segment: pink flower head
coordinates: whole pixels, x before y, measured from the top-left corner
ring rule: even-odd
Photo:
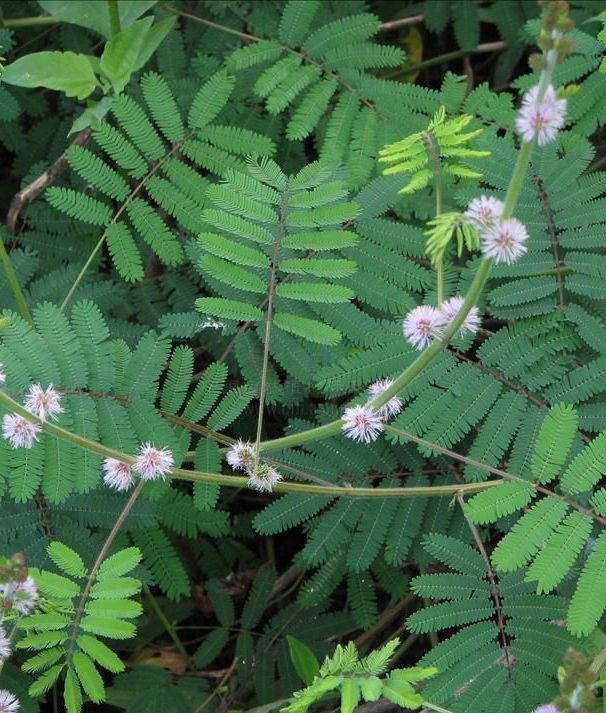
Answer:
[[[264,463],[260,463],[254,468],[247,470],[248,478],[248,486],[261,492],[271,492],[275,484],[282,480],[282,477],[280,473],[272,467]]]
[[[376,440],[383,430],[384,426],[377,411],[367,406],[358,405],[352,407],[346,408],[342,418],[342,431],[347,437],[359,442],[369,443]]]
[[[127,491],[133,482],[133,478],[131,466],[124,462],[111,458],[106,458],[103,463],[103,469],[104,475],[103,480],[106,485],[120,491]]]
[[[34,580],[30,575],[23,581],[11,581],[7,583],[0,584],[0,598],[10,605],[21,615],[27,615],[35,608],[38,602],[38,590]]]
[[[503,202],[493,197],[481,196],[471,200],[464,215],[465,221],[473,225],[477,230],[482,231],[492,226],[496,221],[500,220],[504,206]]]
[[[142,480],[150,481],[163,478],[167,475],[174,463],[174,459],[170,450],[166,448],[158,449],[148,442],[139,447],[138,455],[132,468],[135,472],[139,474]]]
[[[11,656],[11,643],[2,626],[0,626],[0,665]]]
[[[3,437],[8,440],[12,448],[31,448],[38,439],[38,434],[41,429],[39,425],[30,422],[19,414],[14,413],[4,415],[2,423],[2,429]]]
[[[540,707],[535,709],[532,713],[560,713],[559,709],[554,705],[552,704],[541,705]]]
[[[20,705],[18,700],[15,695],[10,692],[6,690],[2,689],[0,692],[0,713],[18,713]]]
[[[245,469],[252,466],[254,463],[254,447],[251,442],[240,439],[227,451],[226,458],[227,462],[233,470]]]
[[[552,141],[564,124],[566,109],[566,100],[558,98],[552,85],[548,86],[542,99],[538,100],[539,85],[536,85],[525,94],[516,122],[516,128],[523,141],[528,142],[537,139],[540,146],[544,145]]]
[[[425,305],[421,305],[411,310],[404,319],[403,326],[404,335],[408,342],[418,350],[422,350],[428,346],[433,340],[441,337],[444,325],[444,321],[441,312],[433,307]]]
[[[61,397],[51,384],[45,391],[39,383],[30,387],[24,403],[25,408],[33,414],[37,416],[41,421],[46,421],[49,417],[54,418],[64,410],[60,404]]]
[[[495,263],[503,263],[510,264],[514,262],[525,253],[527,249],[525,243],[528,238],[528,234],[524,225],[518,220],[514,218],[510,218],[499,222],[482,235],[482,250],[485,257],[493,259]]]
[[[377,410],[377,413],[382,422],[400,413],[402,409],[402,401],[398,396],[394,396],[384,405]],[[376,381],[368,387],[368,392],[373,399],[383,394],[385,390],[393,384],[393,380],[389,379],[383,379]]]
[[[455,296],[443,302],[441,310],[445,323],[450,324],[459,312],[464,302],[464,297],[460,296]],[[463,336],[468,331],[475,334],[480,324],[480,320],[479,309],[474,305],[468,314],[465,318],[460,328],[460,335]]]
[[[6,380],[6,373],[5,373],[3,364],[0,361],[0,384],[4,384]]]

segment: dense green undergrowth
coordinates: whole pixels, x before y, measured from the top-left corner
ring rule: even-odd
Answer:
[[[22,711],[101,710],[194,712],[343,710],[384,698],[391,706],[456,713],[527,713],[553,700],[561,711],[601,711],[605,656],[606,562],[606,295],[604,134],[606,75],[600,70],[605,45],[600,1],[548,2],[545,10],[532,1],[480,2],[473,0],[252,0],[37,2],[0,1],[0,201],[2,205],[0,295],[0,397],[5,437],[0,440],[0,554],[0,637],[0,713],[16,713],[6,691],[18,697]],[[486,237],[463,216],[470,201],[483,194],[503,202],[503,220],[520,221],[528,236],[518,260],[501,261],[486,253]],[[552,142],[524,141],[514,124],[525,91],[552,83],[567,105],[564,125]],[[421,351],[403,335],[403,321],[420,305],[443,307],[459,295],[463,307]],[[367,440],[348,437],[341,417],[369,405],[385,414]],[[46,417],[30,405],[35,383],[59,399]],[[6,418],[25,419],[20,443]]]

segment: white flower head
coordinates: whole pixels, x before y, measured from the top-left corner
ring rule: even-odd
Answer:
[[[482,236],[482,251],[485,257],[493,259],[497,263],[503,263],[510,264],[514,262],[525,253],[527,249],[525,243],[528,238],[528,234],[524,225],[518,220],[514,218],[510,218],[501,221],[491,228],[486,231]]]
[[[14,581],[8,584],[3,594],[4,598],[9,601],[17,612],[21,615],[28,615],[36,606],[39,598],[37,586],[34,579],[29,575],[24,581]]]
[[[106,458],[103,463],[103,473],[104,471],[103,481],[106,485],[120,491],[127,491],[133,482],[133,478],[131,466],[124,462],[111,458]]]
[[[548,86],[542,99],[538,100],[539,85],[536,85],[525,94],[516,122],[516,128],[523,141],[528,142],[537,139],[539,146],[544,145],[552,141],[564,124],[566,109],[566,100],[558,98],[552,85]]]
[[[41,421],[45,421],[49,418],[55,418],[64,410],[60,403],[61,397],[51,384],[45,391],[39,383],[31,386],[30,387],[25,400],[24,405],[26,409],[38,417]]]
[[[441,312],[433,307],[425,305],[421,305],[411,310],[406,316],[403,322],[403,329],[404,335],[408,342],[418,350],[422,350],[428,346],[433,340],[441,337],[444,325],[444,321]]]
[[[20,706],[19,702],[15,695],[4,689],[0,689],[0,713],[18,713]]]
[[[0,384],[4,384],[6,380],[6,374],[4,370],[4,366],[2,362],[0,362]]]
[[[450,324],[459,312],[464,302],[464,297],[460,296],[455,296],[443,302],[441,310],[445,323]],[[480,325],[480,320],[479,309],[475,306],[473,306],[464,320],[460,328],[460,335],[464,336],[466,332],[476,333]]]
[[[173,455],[170,450],[166,448],[158,449],[152,443],[148,442],[139,447],[138,455],[132,468],[135,472],[139,474],[142,480],[149,481],[165,478],[174,463]]]
[[[383,430],[384,425],[377,411],[367,406],[359,405],[346,408],[342,417],[342,431],[347,437],[360,442],[369,443],[375,441]]]
[[[272,467],[264,463],[260,463],[256,466],[247,470],[248,480],[248,487],[263,492],[271,492],[275,484],[282,480],[282,477],[280,473]]]
[[[254,463],[255,450],[253,445],[251,442],[240,439],[227,451],[226,458],[227,462],[233,470],[245,469],[251,467]]]
[[[10,657],[11,653],[11,643],[2,626],[0,626],[0,665]]]
[[[378,415],[381,420],[385,421],[398,414],[399,414],[402,409],[402,401],[398,396],[394,396],[384,405],[377,410]],[[368,392],[373,399],[381,395],[388,388],[393,385],[393,380],[389,379],[382,379],[376,381],[368,387]]]
[[[543,705],[538,708],[534,709],[532,713],[560,713],[559,709],[554,705],[552,704],[545,704],[547,705]]]
[[[465,221],[473,226],[480,231],[485,230],[493,225],[496,221],[500,220],[504,206],[503,202],[493,197],[485,196],[481,196],[471,200],[464,215]]]
[[[8,440],[12,448],[31,448],[38,439],[38,434],[41,429],[39,425],[32,423],[19,414],[14,413],[4,415],[2,423],[2,431],[4,439]]]

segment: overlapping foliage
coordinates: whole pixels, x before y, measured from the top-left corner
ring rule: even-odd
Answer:
[[[150,667],[115,676],[125,665],[97,636],[133,636],[130,618],[139,618],[141,647],[163,639],[175,646],[183,672],[225,669],[241,706],[268,705],[309,686],[284,705],[299,712],[338,689],[344,711],[383,695],[400,706],[420,706],[423,699],[457,712],[526,713],[558,692],[556,672],[568,646],[593,655],[606,605],[606,326],[603,246],[606,175],[594,135],[603,126],[606,76],[598,70],[603,50],[593,2],[575,2],[574,46],[554,74],[554,83],[569,98],[566,131],[534,153],[515,214],[530,231],[527,254],[513,265],[495,265],[480,301],[482,328],[476,338],[455,338],[400,394],[404,407],[382,438],[368,445],[337,434],[296,444],[297,434],[338,421],[345,406],[365,400],[362,392],[377,378],[395,378],[418,356],[402,337],[401,318],[415,305],[435,302],[439,262],[445,298],[466,293],[478,265],[477,242],[471,232],[427,246],[427,221],[435,217],[435,168],[421,136],[442,137],[441,212],[452,221],[479,192],[504,199],[519,149],[512,130],[518,93],[537,82],[537,72],[511,76],[539,32],[538,8],[526,2],[492,3],[479,11],[475,1],[417,3],[427,33],[452,32],[462,52],[472,52],[487,18],[506,44],[487,81],[419,70],[401,48],[402,26],[380,23],[412,13],[408,3],[206,1],[144,8],[118,1],[123,32],[133,39],[143,23],[167,33],[141,66],[135,55],[123,81],[107,58],[94,105],[12,84],[0,85],[0,143],[9,169],[1,179],[8,198],[29,185],[65,151],[64,166],[1,237],[14,272],[1,273],[0,355],[7,394],[17,402],[31,383],[54,384],[66,409],[29,450],[0,441],[0,552],[24,552],[44,596],[43,608],[22,621],[12,662],[1,673],[16,691],[31,686],[32,705],[62,677],[68,710],[105,698],[125,711],[160,710],[170,700],[181,711],[214,704],[198,676],[175,677]],[[150,441],[172,450],[176,477],[144,486],[103,563],[94,565],[128,498],[101,484],[104,449],[132,456],[139,443]],[[254,441],[261,425],[261,457],[286,480],[272,496],[253,497],[221,461],[236,437]],[[65,15],[62,3],[40,3],[60,21],[53,48],[91,56],[102,40],[106,59],[116,43],[112,28],[93,14],[86,21]],[[295,649],[320,658],[334,653],[328,639],[356,639],[361,656],[393,637],[405,620],[415,659],[437,671],[422,687],[422,697],[411,686],[430,674],[401,667],[386,675],[387,659],[399,666],[409,647],[388,646],[360,659],[356,646],[342,647],[309,680],[302,676]],[[0,28],[9,67],[27,31]],[[388,144],[408,175],[382,173],[379,149]],[[202,636],[183,647],[175,622],[195,626],[203,615]],[[114,597],[102,593],[136,565],[136,577]],[[7,3],[7,19],[23,15],[17,4]],[[450,130],[468,132],[464,149]]]

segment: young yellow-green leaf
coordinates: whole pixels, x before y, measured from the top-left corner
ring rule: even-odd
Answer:
[[[294,637],[287,635],[287,639],[291,660],[296,671],[303,682],[307,685],[311,684],[314,678],[319,673],[320,665],[316,656],[310,648]]]
[[[45,571],[40,573],[37,579],[38,586],[41,592],[52,598],[70,599],[76,596],[80,593],[80,586],[76,583],[65,577],[49,572]]]
[[[341,687],[341,704],[340,709],[341,713],[353,713],[354,710],[359,702],[361,693],[358,681],[352,678],[345,678]]]
[[[81,652],[75,652],[72,657],[72,661],[79,680],[83,689],[93,702],[98,703],[102,702],[105,698],[105,690],[103,681],[92,660],[85,654]]]
[[[42,652],[26,660],[22,665],[23,670],[28,673],[34,673],[48,668],[64,656],[65,652],[64,648],[61,646],[57,646]]]
[[[383,685],[382,681],[376,676],[373,675],[368,677],[360,679],[360,688],[362,696],[366,702],[372,702],[376,701],[381,697]]]
[[[5,83],[26,88],[43,87],[64,92],[69,97],[74,96],[79,99],[84,99],[93,92],[98,83],[93,70],[93,62],[96,58],[71,52],[48,51],[27,54],[6,66],[2,74],[2,79]]]
[[[82,559],[79,554],[72,549],[60,542],[54,541],[48,546],[47,551],[52,561],[64,572],[72,577],[81,578],[86,576],[87,570]]]
[[[72,669],[68,667],[65,680],[64,693],[64,697],[67,713],[80,713],[82,706],[82,692],[76,675]]]
[[[89,600],[86,605],[85,609],[88,613],[103,616],[107,616],[119,618],[136,618],[141,615],[142,611],[141,603],[126,599],[117,600],[99,599],[94,600]]]
[[[29,693],[34,699],[42,695],[51,688],[58,678],[64,668],[64,664],[57,664],[43,674],[32,683],[28,690]]]
[[[141,583],[139,580],[129,577],[119,577],[117,578],[108,578],[101,582],[97,582],[92,588],[90,594],[91,598],[96,599],[125,599],[140,591]]]
[[[84,631],[109,638],[120,639],[131,638],[135,633],[136,629],[133,624],[112,617],[92,615],[85,615],[81,622],[81,627]]]
[[[140,550],[136,547],[130,547],[122,550],[111,556],[102,563],[97,574],[97,580],[102,581],[111,578],[119,577],[134,569],[140,563],[142,556]]]
[[[413,687],[407,681],[395,679],[390,676],[383,682],[383,696],[390,701],[405,708],[415,709],[421,706],[423,702],[422,696],[414,691]]]
[[[82,634],[77,639],[77,643],[81,650],[97,663],[113,673],[119,673],[125,669],[125,665],[115,652],[110,649],[107,645],[92,636]]]

